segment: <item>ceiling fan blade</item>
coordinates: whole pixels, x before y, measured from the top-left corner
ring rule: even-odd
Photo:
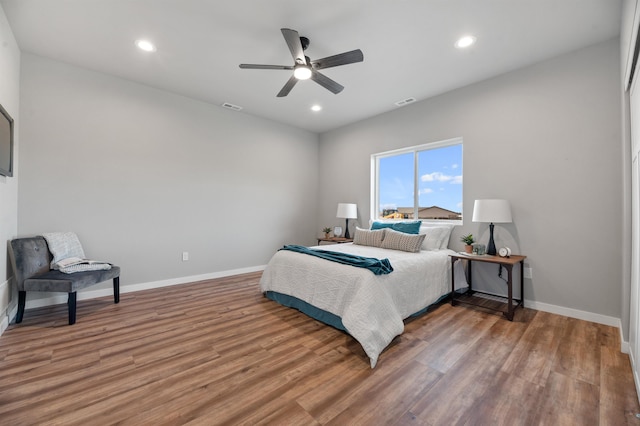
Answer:
[[[239,67],[243,69],[263,69],[284,70],[293,70],[294,68],[293,66],[275,65],[271,65],[251,64],[240,64]]]
[[[293,74],[281,90],[277,95],[277,97],[283,97],[287,96],[293,87],[294,87],[298,80]]]
[[[305,60],[304,50],[301,43],[299,33],[293,29],[282,28],[281,31],[283,35],[291,53],[294,59],[296,64],[306,64],[306,58]]]
[[[314,69],[321,69],[354,63],[363,61],[363,54],[360,49],[356,49],[351,51],[339,54],[316,60],[311,61],[311,65],[312,65]]]
[[[312,80],[324,87],[335,94],[340,93],[344,88],[343,86],[333,80],[318,72],[312,69],[312,73],[311,80]]]

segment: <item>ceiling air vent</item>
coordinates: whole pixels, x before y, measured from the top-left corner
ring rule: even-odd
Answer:
[[[408,104],[412,103],[416,101],[416,99],[412,97],[396,102],[395,103],[396,106],[404,106]]]
[[[223,107],[229,109],[236,111],[239,111],[243,109],[243,107],[239,106],[226,102],[222,104]]]

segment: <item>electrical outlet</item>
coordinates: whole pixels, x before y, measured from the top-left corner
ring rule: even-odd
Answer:
[[[532,279],[532,268],[528,267],[525,267],[523,270],[523,274],[524,278]]]
[[[184,261],[188,261],[189,259],[189,253],[187,252],[183,252],[182,255],[182,260]]]

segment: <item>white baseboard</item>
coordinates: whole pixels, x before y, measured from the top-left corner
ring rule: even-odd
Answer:
[[[620,349],[622,353],[629,354],[630,354],[630,349],[629,342],[624,340],[624,339],[621,320],[619,320],[617,326],[619,330],[620,335],[621,347]]]
[[[631,365],[631,368],[634,380],[635,385],[638,395],[638,399],[640,402],[640,392],[637,391],[640,389],[640,378],[638,375],[637,360],[633,358],[633,354],[630,350],[629,353],[629,357]]]
[[[525,300],[525,306],[528,308],[556,314],[601,324],[620,328],[620,318],[613,317],[580,310],[540,302]]]
[[[0,337],[5,330],[6,330],[9,324],[9,319],[10,317],[8,313],[7,315],[3,315],[1,320],[0,323]]]

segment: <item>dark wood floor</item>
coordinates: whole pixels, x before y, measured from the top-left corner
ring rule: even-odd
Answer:
[[[28,310],[21,325],[11,325],[0,338],[0,425],[60,424],[75,425],[129,424],[134,425],[188,424],[367,425],[607,425],[640,424],[635,414],[639,409],[628,358],[620,352],[619,332],[615,328],[527,309],[518,311],[514,322],[476,308],[443,304],[406,324],[405,331],[382,355],[373,370],[359,344],[345,334],[264,298],[258,288],[259,272],[240,276],[121,295],[119,306],[107,298],[79,301],[77,324],[67,326],[66,305]]]

